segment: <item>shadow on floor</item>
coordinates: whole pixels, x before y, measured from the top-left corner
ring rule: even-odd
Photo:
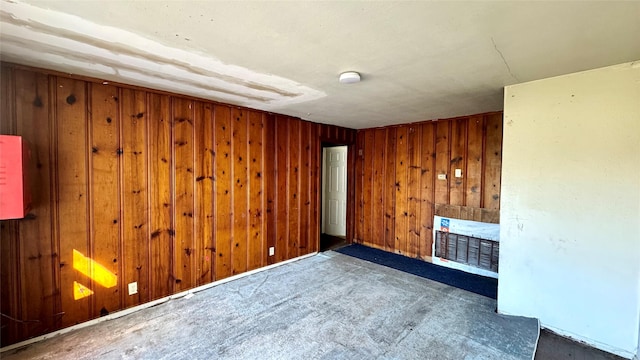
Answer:
[[[326,234],[321,234],[320,241],[320,251],[322,252],[330,250],[335,250],[344,246],[348,245],[345,238],[341,237],[334,236]]]
[[[535,360],[563,360],[567,359],[576,360],[625,360],[624,358],[593,348],[581,343],[573,341],[567,338],[563,337],[545,329],[541,329],[540,336],[535,356]]]

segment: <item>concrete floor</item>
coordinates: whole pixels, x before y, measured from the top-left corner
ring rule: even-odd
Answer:
[[[1,355],[2,359],[214,359],[477,359],[532,360],[538,334],[538,320],[499,315],[494,312],[495,300],[416,276],[334,252],[329,251],[324,253],[213,287],[197,293],[193,297],[177,299],[116,319],[54,337]]]

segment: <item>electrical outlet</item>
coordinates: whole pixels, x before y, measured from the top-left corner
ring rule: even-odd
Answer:
[[[275,253],[275,248],[273,247],[269,247],[269,256],[273,256]]]
[[[138,293],[137,282],[133,282],[128,284],[128,291],[129,295],[133,295]]]
[[[457,178],[461,178],[462,176],[462,170],[460,169],[455,169],[455,177]]]
[[[438,174],[437,177],[438,180],[445,180],[447,179],[447,175],[445,174]]]

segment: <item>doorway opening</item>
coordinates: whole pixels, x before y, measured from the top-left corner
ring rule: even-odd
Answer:
[[[321,224],[320,251],[324,251],[338,248],[347,244],[346,237],[347,195],[347,162],[348,146],[325,146],[322,150],[322,178],[321,187],[322,191],[321,202]]]

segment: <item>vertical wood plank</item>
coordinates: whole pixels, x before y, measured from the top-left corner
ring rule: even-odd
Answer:
[[[483,148],[483,134],[484,120],[483,116],[474,116],[469,118],[468,127],[467,160],[465,179],[466,177],[466,198],[465,205],[472,207],[481,207],[482,184]]]
[[[62,319],[63,313],[61,299],[61,275],[60,277],[61,266],[60,231],[59,232],[60,223],[59,208],[58,204],[60,200],[59,191],[59,178],[58,174],[59,170],[58,151],[58,135],[59,125],[57,117],[57,91],[58,87],[57,78],[52,75],[48,75],[48,90],[49,106],[48,117],[51,128],[49,136],[51,144],[50,149],[51,175],[50,173],[51,189],[51,212],[52,250],[55,254],[53,261],[53,279],[55,295],[53,296],[54,306],[54,326],[57,330],[62,327]]]
[[[172,194],[173,183],[171,174],[172,160],[171,152],[172,142],[170,103],[169,97],[165,95],[153,94],[148,94],[149,139],[148,151],[150,164],[148,181],[150,190],[150,210],[151,274],[151,298],[156,299],[172,294],[174,289],[173,268],[174,237],[175,233],[173,226],[173,210],[174,206]]]
[[[432,233],[433,225],[435,186],[435,162],[436,158],[435,153],[435,125],[432,123],[422,124],[422,139],[421,180],[420,184],[421,190],[421,198],[420,221],[421,227],[419,256],[424,259],[432,255],[433,234]]]
[[[25,219],[17,222],[20,239],[19,244],[21,284],[22,288],[20,293],[21,303],[21,319],[37,319],[41,321],[24,323],[24,336],[31,337],[55,329],[55,308],[54,299],[56,292],[53,265],[58,263],[52,231],[52,214],[51,207],[52,201],[51,165],[50,160],[51,154],[49,110],[48,76],[24,70],[15,70],[15,79],[16,99],[15,104],[16,118],[20,120],[17,124],[17,134],[23,136],[23,140],[27,143],[30,151],[30,160],[27,165],[28,181],[32,199],[32,204],[29,216]],[[3,292],[10,290],[3,287]],[[10,239],[15,239],[12,235]]]
[[[0,221],[0,278],[3,288],[0,292],[0,308],[3,314],[12,317],[0,316],[0,339],[2,346],[15,342],[24,337],[23,327],[17,321],[11,320],[20,318],[22,313],[20,297],[21,293],[20,274],[20,252],[19,247],[20,237],[18,221],[14,220]],[[2,67],[1,75],[0,100],[0,130],[1,134],[16,135],[16,122],[15,105],[16,99],[14,77],[12,68]]]
[[[408,145],[407,143],[408,127],[401,126],[396,129],[396,155],[395,172],[396,176],[395,183],[396,204],[395,215],[395,244],[394,249],[396,253],[405,254],[407,250],[407,243],[408,207],[407,200],[408,188],[407,184],[408,166]]]
[[[396,137],[396,127],[386,128],[385,164],[384,187],[384,228],[385,250],[393,252],[396,245],[395,233],[396,211]]]
[[[213,167],[214,161],[214,129],[212,109],[213,105],[209,103],[197,103],[195,115],[195,173],[196,178],[195,191],[195,200],[196,204],[195,221],[196,261],[197,265],[196,280],[196,287],[213,281],[214,243],[213,233],[215,213],[214,206],[214,171]]]
[[[449,120],[445,120],[436,122],[436,164],[435,203],[440,204],[449,204],[449,182],[451,181],[449,171],[449,138],[451,123]],[[440,180],[436,177],[441,174],[445,174],[447,178],[446,180]]]
[[[449,184],[450,184],[449,193],[449,203],[453,205],[464,205],[465,188],[464,184],[466,176],[466,159],[467,127],[467,118],[459,118],[451,121],[451,143],[450,147],[451,151],[450,160],[450,166],[449,173],[451,177]],[[462,177],[455,177],[455,169],[460,169]]]
[[[132,307],[150,301],[151,296],[149,279],[151,275],[150,270],[150,229],[148,221],[149,196],[148,175],[149,166],[148,141],[147,137],[149,117],[147,110],[146,93],[138,90],[121,89],[119,99],[121,115],[122,155],[122,230],[122,240],[123,248],[121,292],[124,297],[124,307]],[[137,294],[129,295],[127,285],[133,282],[137,282]]]
[[[314,252],[319,251],[319,247],[321,226],[320,206],[321,198],[321,144],[318,132],[319,130],[319,126],[315,124],[310,124],[310,159],[311,163],[310,192],[310,229],[309,252]]]
[[[0,320],[1,327],[0,332],[1,336],[0,340],[3,347],[20,340],[24,335],[22,329],[18,327],[19,323],[11,319],[19,319],[22,313],[19,307],[20,300],[19,297],[21,293],[19,281],[19,265],[17,260],[19,257],[18,246],[17,221],[13,220],[0,221],[0,282],[2,280],[3,290],[0,294],[0,307],[3,313],[9,317],[2,316]]]
[[[215,142],[215,197],[216,219],[214,236],[216,257],[215,262],[215,279],[218,280],[232,275],[232,258],[231,250],[233,213],[232,194],[232,150],[231,137],[232,133],[231,114],[231,109],[226,106],[214,106]]]
[[[358,243],[364,243],[365,233],[364,235],[365,224],[364,193],[363,189],[364,185],[364,167],[365,131],[360,129],[357,133],[356,142],[356,152],[357,150],[354,175],[355,177],[355,189],[356,193],[355,200],[356,211],[355,228],[355,238]],[[326,164],[322,164],[323,168]]]
[[[2,109],[0,109],[0,115],[2,116],[0,119],[0,133],[6,135],[16,135],[16,118],[14,110],[16,98],[15,97],[16,87],[14,79],[14,72],[12,68],[3,65],[0,71],[0,104],[2,104]]]
[[[194,207],[194,110],[195,103],[191,100],[172,97],[173,118],[172,116],[174,153],[173,169],[175,178],[175,244],[174,261],[175,293],[193,287],[195,283],[195,275],[194,268],[195,262],[194,225],[193,221]]]
[[[372,241],[376,248],[385,249],[384,220],[385,219],[384,212],[385,208],[384,197],[384,191],[387,185],[385,183],[385,174],[386,130],[382,128],[373,130],[374,134],[372,168],[373,172],[372,191],[371,216],[370,222]]]
[[[289,163],[290,159],[289,148],[290,150],[289,122],[287,117],[277,115],[275,120],[276,132],[276,182],[277,186],[276,191],[276,234],[275,261],[280,262],[287,259],[287,248],[289,237],[289,218],[290,214],[289,205],[289,190],[290,186],[289,179],[290,168]]]
[[[265,187],[263,142],[264,124],[264,115],[258,112],[252,111],[249,114],[249,153],[247,158],[249,162],[249,170],[248,174],[249,184],[249,212],[248,255],[248,270],[252,270],[260,267],[266,265],[265,238],[265,210],[264,193]]]
[[[122,151],[119,141],[118,89],[112,85],[90,84],[90,91],[91,167],[90,173],[91,213],[91,243],[92,251],[87,255],[119,278],[116,284],[100,284],[97,280],[93,282],[93,298],[92,317],[103,316],[123,308],[119,291],[123,291],[120,270],[120,241],[119,164]]]
[[[304,255],[309,253],[309,239],[311,231],[310,225],[311,203],[310,199],[311,195],[310,182],[314,178],[312,174],[311,163],[311,154],[310,123],[305,121],[300,121],[300,138],[299,189],[298,197],[299,211],[299,243],[298,245],[299,251],[298,255]]]
[[[484,158],[484,168],[483,191],[483,207],[489,209],[500,209],[501,170],[502,148],[502,138],[503,124],[502,113],[486,115],[485,119],[486,129],[486,134]]]
[[[74,282],[89,289],[93,286],[86,276],[80,276],[74,268],[73,254],[74,250],[89,256],[88,197],[88,151],[87,145],[86,92],[86,83],[82,81],[63,78],[57,78],[56,91],[56,117],[58,125],[57,133],[58,185],[58,212],[60,221],[59,225],[60,273],[60,291],[61,309],[64,314],[61,319],[61,327],[67,327],[88,320],[90,316],[90,308],[91,296],[74,299]]]
[[[232,109],[232,150],[233,182],[232,201],[234,209],[233,214],[232,257],[232,274],[238,274],[247,271],[248,251],[248,242],[249,204],[248,193],[249,189],[248,182],[248,116],[246,110]]]
[[[372,212],[373,206],[372,206],[375,195],[373,192],[374,174],[373,166],[375,154],[375,129],[364,130],[364,143],[363,166],[363,182],[362,186],[363,192],[363,224],[363,242],[371,246],[376,246],[376,241],[373,237],[372,230]]]
[[[420,125],[409,125],[407,137],[408,150],[407,189],[407,207],[408,213],[407,222],[407,245],[406,256],[418,257],[420,248],[420,236],[421,230],[420,221],[421,199],[422,195],[421,188],[421,173],[422,169],[421,164],[422,133]]]
[[[268,250],[277,246],[277,213],[277,188],[276,153],[276,147],[277,135],[274,115],[269,114],[265,116],[265,131],[263,139],[264,149],[264,169],[266,176],[265,182],[266,190],[266,249],[264,249],[266,260],[269,265],[275,263],[276,258],[275,255],[269,255]]]
[[[300,206],[299,202],[300,186],[300,120],[289,118],[289,182],[289,194],[288,198],[289,206],[289,231],[287,260],[299,256],[300,216]]]

